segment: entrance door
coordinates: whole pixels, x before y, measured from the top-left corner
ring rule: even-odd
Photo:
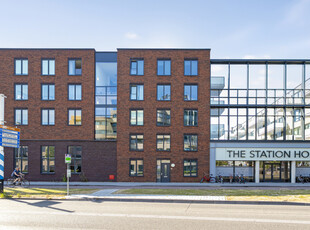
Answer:
[[[263,181],[266,182],[277,182],[281,181],[281,163],[264,163],[263,175]]]
[[[170,163],[161,163],[161,182],[170,182]]]

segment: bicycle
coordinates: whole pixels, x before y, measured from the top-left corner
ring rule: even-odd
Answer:
[[[6,184],[7,187],[11,187],[20,186],[24,188],[28,188],[30,186],[30,182],[27,180],[26,180],[24,175],[22,175],[19,177],[19,181],[18,179],[14,184],[15,178],[11,177],[12,178],[7,179]]]

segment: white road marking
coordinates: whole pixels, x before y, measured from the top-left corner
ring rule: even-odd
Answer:
[[[1,215],[0,216],[0,221],[2,216],[7,220],[7,214],[22,214],[23,216],[28,215],[50,215],[73,216],[82,216],[105,217],[113,217],[128,218],[161,219],[184,220],[190,220],[211,221],[215,221],[238,222],[246,222],[267,223],[290,224],[297,224],[310,225],[310,221],[297,220],[277,219],[267,219],[245,218],[237,218],[215,217],[208,217],[186,216],[177,216],[155,215],[131,214],[104,213],[97,213],[75,212],[71,213],[63,212],[47,212],[27,211],[23,212],[19,211],[0,211]]]

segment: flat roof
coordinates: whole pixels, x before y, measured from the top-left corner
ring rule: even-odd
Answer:
[[[268,64],[266,63],[271,64],[310,64],[310,59],[212,59],[210,60],[211,64]]]
[[[117,48],[117,50],[212,50],[209,48]]]

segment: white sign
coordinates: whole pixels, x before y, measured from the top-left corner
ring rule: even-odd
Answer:
[[[231,161],[231,160],[244,161],[301,161],[310,161],[310,149],[300,148],[216,148],[216,160]]]
[[[71,177],[71,169],[67,169],[67,177]]]

